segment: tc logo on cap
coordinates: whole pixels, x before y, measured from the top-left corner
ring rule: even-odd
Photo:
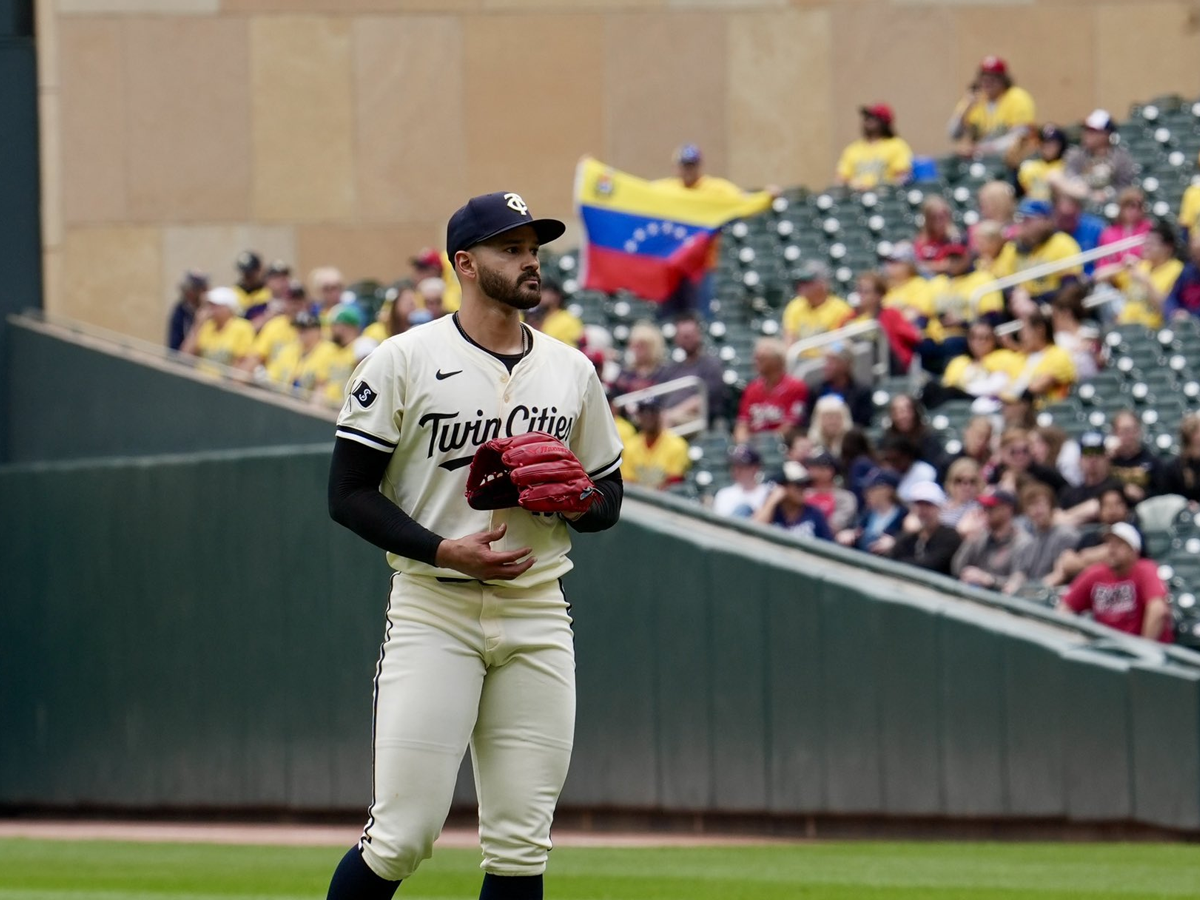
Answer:
[[[518,193],[505,193],[504,197],[507,206],[522,215],[529,215],[528,206]]]

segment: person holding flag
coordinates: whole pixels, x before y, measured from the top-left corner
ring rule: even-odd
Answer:
[[[765,211],[779,192],[778,188],[770,187],[762,191],[749,194],[727,179],[705,174],[703,170],[703,154],[695,143],[687,143],[677,149],[673,157],[678,173],[673,177],[660,179],[654,183],[661,187],[692,192],[701,196],[738,203],[752,200]],[[708,256],[698,278],[682,279],[674,295],[666,301],[662,314],[685,313],[695,310],[711,318],[715,283],[715,272],[719,259],[719,234],[709,242]]]
[[[583,157],[576,171],[575,200],[585,235],[583,254],[583,288],[611,293],[623,289],[662,304],[663,317],[695,310],[709,316],[713,294],[713,273],[717,260],[717,241],[721,227],[730,221],[765,212],[778,192],[775,188],[747,194],[730,181],[703,173],[701,151],[693,144],[686,144],[676,152],[677,176],[651,182],[617,171],[590,157]]]

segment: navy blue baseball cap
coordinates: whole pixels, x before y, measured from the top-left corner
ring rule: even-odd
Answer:
[[[837,469],[838,465],[834,457],[826,449],[819,449],[810,454],[804,461],[807,466],[811,468],[815,466]]]
[[[1041,141],[1046,142],[1056,141],[1065,146],[1069,141],[1064,131],[1056,125],[1048,123],[1043,126],[1040,133]]]
[[[471,198],[451,216],[447,228],[447,253],[452,265],[457,251],[463,251],[503,233],[525,225],[532,226],[538,239],[541,244],[549,243],[562,235],[566,228],[564,223],[555,219],[534,219],[521,195],[512,192],[497,192]]]
[[[1049,217],[1053,213],[1053,208],[1049,202],[1042,200],[1027,198],[1019,204],[1017,211],[1019,215],[1028,218],[1032,217],[1041,218]]]
[[[661,411],[663,407],[662,399],[658,396],[648,396],[638,401],[636,405],[636,411],[640,413],[644,411]]]
[[[863,484],[863,488],[866,489],[883,486],[889,487],[894,489],[898,487],[900,482],[900,478],[896,473],[889,470],[874,468],[866,474]]]
[[[761,465],[761,456],[750,444],[739,444],[732,447],[728,452],[728,460],[731,465]]]

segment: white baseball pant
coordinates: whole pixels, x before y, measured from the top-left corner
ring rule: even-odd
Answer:
[[[501,876],[533,876],[545,871],[554,809],[568,771],[574,731],[575,675],[572,623],[558,582],[519,590],[470,581],[447,583],[426,576],[395,575],[389,600],[387,630],[376,674],[373,750],[373,799],[361,844],[364,860],[375,873],[391,881],[406,878],[429,856],[449,811],[460,762],[469,743],[474,769],[484,870]]]

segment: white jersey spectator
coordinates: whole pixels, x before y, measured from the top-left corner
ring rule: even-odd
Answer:
[[[761,479],[761,458],[753,448],[744,443],[732,448],[729,453],[729,467],[733,483],[719,490],[713,499],[713,512],[724,517],[749,519],[763,506],[771,492],[772,484]]]

